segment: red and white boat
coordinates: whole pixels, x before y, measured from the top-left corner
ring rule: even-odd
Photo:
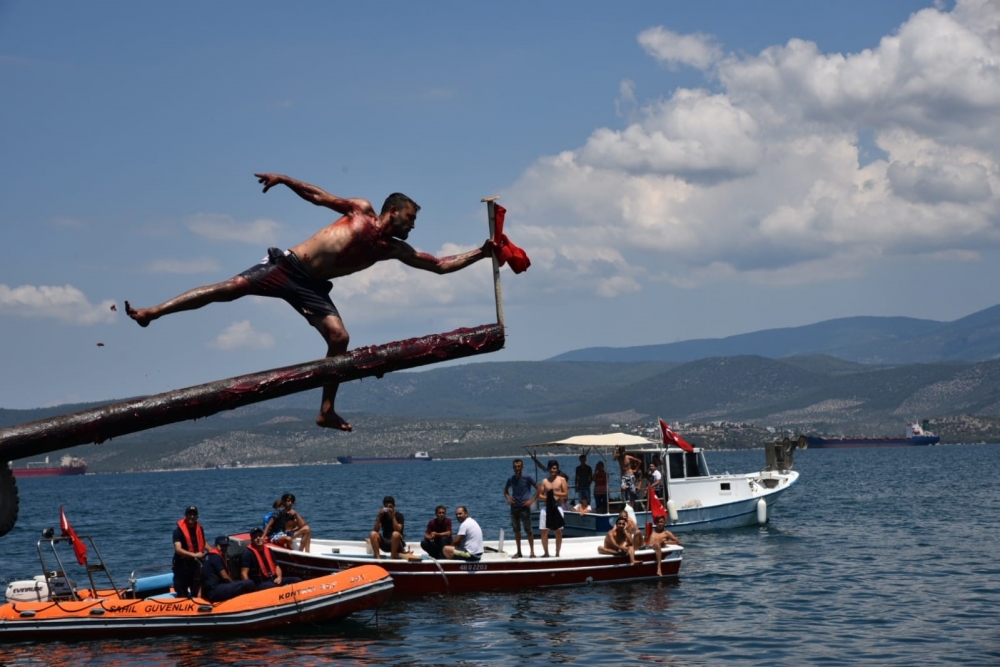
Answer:
[[[60,465],[56,466],[50,464],[47,456],[44,461],[28,462],[25,468],[13,468],[13,472],[16,478],[79,475],[87,473],[88,466],[84,459],[66,455],[61,458]]]
[[[632,565],[627,556],[602,555],[596,550],[604,541],[604,536],[563,539],[560,557],[512,558],[516,551],[511,541],[484,541],[485,552],[478,562],[432,558],[418,548],[410,560],[385,558],[375,561],[369,542],[359,541],[312,539],[309,552],[290,550],[270,545],[274,559],[286,573],[304,577],[316,577],[375,563],[388,571],[393,579],[395,595],[443,594],[524,588],[564,587],[600,583],[658,579],[655,554],[652,548],[645,548],[636,553],[637,563]],[[677,544],[664,548],[662,555],[663,578],[677,577],[681,563],[683,548]],[[249,535],[243,534],[231,538],[245,544]],[[535,534],[536,554],[541,554],[540,537]],[[554,537],[550,535],[549,554],[554,554]]]

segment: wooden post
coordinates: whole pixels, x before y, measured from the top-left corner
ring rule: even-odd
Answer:
[[[51,418],[0,429],[0,462],[43,454],[86,443],[100,443],[111,438],[175,422],[206,417],[219,412],[319,387],[332,382],[344,382],[370,376],[382,377],[385,373],[500,350],[504,344],[504,330],[502,324],[492,324],[374,346],[364,347],[332,357],[126,401]]]
[[[494,251],[492,259],[497,318],[497,323],[502,326],[504,322],[499,266],[498,259]],[[496,225],[495,209],[497,196],[483,198],[481,201],[487,203],[488,220],[490,237],[491,239],[495,237]]]

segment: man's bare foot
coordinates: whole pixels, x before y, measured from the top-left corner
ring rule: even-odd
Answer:
[[[662,571],[660,570],[657,571],[657,576],[662,577],[663,575]]]
[[[135,321],[142,327],[147,327],[152,320],[148,313],[148,309],[135,309],[131,307],[128,301],[124,302],[126,314]]]
[[[341,417],[336,413],[332,413],[328,416],[321,415],[316,418],[316,423],[319,427],[337,429],[348,432],[353,430],[352,425]]]

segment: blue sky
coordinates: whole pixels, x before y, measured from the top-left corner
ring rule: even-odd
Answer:
[[[306,239],[334,218],[281,187],[262,195],[253,172],[282,172],[343,196],[381,202],[390,191],[404,191],[423,206],[409,242],[439,256],[478,247],[487,235],[483,196],[498,195],[508,210],[508,233],[534,260],[527,274],[503,273],[508,347],[482,361],[541,359],[580,347],[641,345],[741,333],[855,315],[902,315],[949,321],[996,304],[1000,141],[1000,8],[995,2],[882,2],[568,3],[132,3],[0,2],[0,218],[5,250],[0,276],[0,407],[21,408],[153,393],[317,358],[326,348],[317,333],[283,302],[252,298],[167,317],[142,330],[124,316],[122,303],[151,306],[192,287],[227,279],[259,260],[269,245],[288,247]],[[335,283],[332,295],[357,346],[484,324],[494,316],[488,263],[442,277],[385,263]]]

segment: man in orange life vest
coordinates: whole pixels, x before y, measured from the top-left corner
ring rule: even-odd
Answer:
[[[174,589],[177,596],[191,598],[198,596],[201,585],[202,560],[207,552],[203,529],[198,522],[198,509],[194,506],[190,506],[185,511],[184,518],[178,521],[173,533],[174,554],[173,561],[173,579]]]
[[[253,581],[259,590],[300,582],[302,578],[289,576],[283,576],[280,566],[275,563],[270,552],[267,548],[264,541],[264,532],[260,527],[254,527],[250,533],[250,543],[241,558],[241,579]]]
[[[218,536],[215,540],[215,547],[209,551],[204,561],[202,572],[202,596],[210,602],[220,602],[256,590],[255,584],[249,580],[234,581],[228,570],[227,561],[228,546],[230,542],[227,536]]]

